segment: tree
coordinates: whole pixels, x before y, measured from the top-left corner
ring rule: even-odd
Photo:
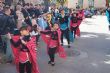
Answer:
[[[68,1],[66,0],[55,0],[62,5],[63,8],[64,4]]]
[[[106,0],[106,6],[109,7],[109,0]]]

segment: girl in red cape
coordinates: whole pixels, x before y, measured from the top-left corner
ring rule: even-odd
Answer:
[[[57,28],[59,28],[58,24],[55,23],[51,29],[52,30],[41,31],[41,34],[42,38],[47,45],[47,49],[50,60],[48,63],[49,65],[50,63],[53,67],[55,64],[55,53],[58,53],[61,58],[66,58],[66,54],[64,49],[60,44],[60,39],[61,33],[60,29]]]
[[[35,37],[30,37],[29,32],[27,28],[27,26],[24,26],[20,28],[20,34],[22,35],[14,35],[12,38],[10,34],[8,34],[8,36],[10,39],[12,46],[12,48],[14,56],[14,62],[15,62],[18,73],[26,73],[24,72],[29,73],[39,73],[37,62],[36,51],[36,41],[35,43],[36,39]]]

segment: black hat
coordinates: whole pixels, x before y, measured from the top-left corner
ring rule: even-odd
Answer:
[[[18,29],[14,29],[14,35],[20,35],[20,31]]]

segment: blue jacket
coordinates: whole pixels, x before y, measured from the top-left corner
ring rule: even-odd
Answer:
[[[106,10],[106,13],[107,19],[110,25],[110,11],[108,10]]]
[[[47,23],[46,22],[43,18],[44,17],[42,17],[38,19],[38,24],[43,30],[47,27]]]
[[[60,29],[62,30],[66,30],[69,26],[68,27],[69,20],[69,16],[66,16],[66,14],[63,18],[60,14],[59,16],[58,19],[59,17]]]

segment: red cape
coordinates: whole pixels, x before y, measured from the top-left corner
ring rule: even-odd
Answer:
[[[57,30],[58,34],[58,44],[57,53],[60,55],[58,56],[65,59],[66,57],[66,53],[64,49],[60,44],[60,41],[61,33],[60,29]],[[47,49],[48,51],[48,46],[51,39],[51,37],[47,37],[47,35],[43,34],[41,34],[41,36],[43,40],[47,45]],[[50,36],[49,34],[48,36]]]
[[[11,45],[13,53],[14,58],[14,62],[16,66],[17,71],[19,72],[19,55],[18,55],[20,50],[18,48],[20,47],[15,47],[12,45]],[[13,36],[12,38],[14,42],[17,42],[19,40],[20,36]]]
[[[36,42],[35,44],[36,38],[32,37],[30,41],[28,42],[27,42],[26,46],[27,46],[30,52],[31,57],[32,69],[32,73],[39,73],[39,71],[37,62],[36,49],[35,51],[36,47]],[[20,51],[19,52],[19,47],[17,47],[17,48],[12,45],[12,48],[14,56],[14,61],[16,65],[17,70],[19,73],[19,66],[18,68],[19,62],[19,55],[18,55]],[[20,38],[20,36],[13,36],[13,38],[11,38],[15,41],[13,42],[17,42]]]
[[[29,49],[31,57],[32,69],[32,73],[39,73],[38,64],[37,63],[37,59],[36,48],[37,50],[36,43],[36,39],[37,38],[33,37],[31,39],[27,44],[27,46]]]
[[[80,28],[78,26],[78,29],[76,31],[76,35],[79,36],[80,36]]]
[[[78,24],[77,22],[78,27],[76,31],[76,35],[79,36],[80,36],[80,31],[79,27],[82,21],[80,20],[78,20]],[[70,30],[71,28],[73,23],[72,22],[71,20],[70,22]],[[75,35],[75,34],[74,33],[74,35]]]

